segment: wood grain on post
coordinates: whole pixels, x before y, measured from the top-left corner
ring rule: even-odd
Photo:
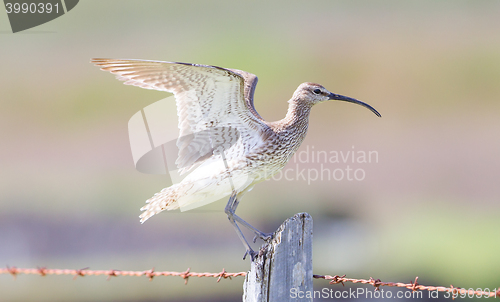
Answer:
[[[243,302],[302,301],[313,301],[309,298],[305,298],[307,291],[313,292],[312,251],[313,221],[310,215],[306,213],[299,213],[288,219],[282,224],[274,234],[272,241],[264,245],[260,250],[259,254],[251,264],[251,269],[245,277],[244,287]]]

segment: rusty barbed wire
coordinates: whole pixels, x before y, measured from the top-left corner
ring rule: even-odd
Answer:
[[[409,289],[413,291],[424,290],[428,291],[449,292],[455,295],[469,295],[473,296],[475,295],[480,297],[484,296],[491,297],[500,297],[500,289],[493,291],[474,290],[457,287],[450,285],[450,287],[434,286],[426,286],[418,284],[418,277],[415,278],[415,280],[409,283],[393,282],[383,282],[379,279],[373,279],[371,276],[370,279],[360,279],[346,278],[345,275],[341,276],[337,275],[333,276],[329,275],[313,275],[314,278],[319,279],[332,280],[328,283],[332,284],[336,284],[340,283],[344,286],[344,282],[348,282],[365,284],[369,284],[373,286],[378,290],[380,286],[399,287],[405,288]]]
[[[208,277],[217,278],[218,283],[223,277],[224,279],[242,276],[246,276],[248,272],[229,273],[223,268],[221,272],[217,273],[201,273],[191,272],[189,267],[185,272],[161,271],[156,271],[153,269],[142,271],[103,270],[90,270],[89,268],[77,269],[49,269],[45,267],[30,268],[5,267],[7,268],[0,268],[0,274],[10,274],[15,278],[18,274],[38,275],[42,276],[51,275],[73,275],[75,279],[80,276],[97,276],[101,275],[106,276],[109,281],[111,277],[126,276],[134,276],[139,277],[144,276],[148,277],[150,281],[155,277],[160,276],[175,276],[182,277],[185,281],[186,285],[190,277]],[[384,286],[406,288],[413,291],[428,291],[449,292],[455,295],[471,295],[493,297],[500,297],[500,289],[490,292],[479,290],[469,290],[451,285],[450,287],[436,286],[426,286],[418,283],[418,277],[409,283],[395,282],[383,282],[379,279],[364,279],[346,278],[346,275],[341,276],[337,275],[313,275],[313,278],[329,280],[330,284],[340,284],[344,285],[345,282],[368,284],[374,286],[378,291],[380,286]]]
[[[46,276],[47,275],[73,275],[75,280],[79,276],[83,277],[86,276],[97,276],[101,275],[108,276],[107,280],[111,279],[111,277],[124,276],[138,276],[136,277],[144,276],[148,277],[150,281],[155,277],[160,276],[177,276],[182,277],[185,281],[185,285],[190,277],[210,277],[217,278],[218,283],[223,277],[224,279],[241,276],[246,276],[246,272],[232,273],[226,272],[224,268],[218,273],[202,273],[190,272],[190,268],[183,272],[159,271],[155,271],[154,268],[144,271],[135,271],[109,270],[90,270],[89,268],[77,269],[49,269],[45,267],[33,268],[26,268],[8,267],[4,269],[0,269],[0,274],[10,274],[15,277],[20,274],[26,274]]]

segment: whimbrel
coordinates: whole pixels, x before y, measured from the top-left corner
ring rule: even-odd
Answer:
[[[179,133],[177,144],[179,151],[176,163],[182,173],[190,173],[182,181],[162,190],[147,201],[140,216],[142,223],[154,215],[165,210],[173,210],[184,204],[195,203],[209,196],[215,200],[230,196],[225,211],[246,249],[245,257],[249,253],[253,260],[255,254],[239,228],[238,224],[250,229],[258,237],[268,241],[272,235],[260,231],[236,215],[235,211],[243,195],[252,189],[256,183],[268,179],[281,170],[298,149],[306,135],[310,110],[316,104],[331,100],[346,101],[364,106],[380,117],[379,113],[371,106],[355,99],[330,92],[321,85],[307,82],[300,84],[288,102],[290,106],[284,119],[273,122],[267,122],[258,114],[254,107],[253,96],[257,81],[257,76],[244,71],[213,66],[172,62],[112,59],[93,59],[92,63],[114,74],[128,85],[173,93],[176,99]]]

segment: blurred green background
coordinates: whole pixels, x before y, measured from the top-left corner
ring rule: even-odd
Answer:
[[[289,97],[301,82],[317,82],[336,93],[347,95],[369,103],[382,114],[381,120],[365,109],[348,103],[325,103],[313,108],[308,136],[299,151],[377,151],[378,161],[370,163],[323,163],[329,169],[361,169],[366,173],[363,181],[286,179],[270,180],[256,186],[242,201],[237,214],[264,231],[273,232],[285,219],[298,212],[309,212],[314,220],[314,273],[407,282],[418,276],[421,284],[483,288],[500,286],[499,200],[500,196],[500,2],[496,1],[182,1],[83,1],[58,20],[12,35],[6,14],[0,12],[0,266],[137,270],[156,270],[209,272],[249,270],[249,261],[241,261],[244,250],[223,212],[226,199],[187,213],[165,212],[140,225],[138,216],[144,201],[164,187],[165,176],[141,174],[134,169],[126,126],[133,113],[169,94],[126,86],[88,62],[93,57],[128,58],[199,63],[246,70],[259,76],[254,105],[267,121],[284,118]],[[68,276],[17,276],[0,275],[0,301],[236,301],[241,300],[243,277],[225,280],[191,278],[186,286],[181,278],[159,277],[150,282],[145,278],[119,277],[106,282],[104,277],[72,278]],[[290,162],[286,169],[320,169],[319,162]],[[315,281],[317,288],[331,286],[325,281]]]

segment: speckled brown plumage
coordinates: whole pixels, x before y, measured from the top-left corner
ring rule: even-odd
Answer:
[[[274,122],[265,122],[253,106],[253,96],[257,80],[255,75],[239,70],[202,65],[170,62],[104,59],[93,59],[92,62],[103,70],[113,73],[126,84],[174,93],[176,99],[177,111],[179,119],[179,138],[177,142],[180,151],[176,162],[181,173],[190,173],[181,182],[164,189],[150,198],[142,209],[141,222],[164,210],[170,210],[185,206],[195,207],[197,202],[202,204],[204,200],[218,200],[235,192],[238,199],[258,182],[268,179],[283,168],[300,146],[306,136],[310,110],[314,105],[327,100],[340,100],[361,104],[380,116],[372,107],[353,99],[331,93],[322,86],[314,83],[304,83],[299,86],[289,101],[289,109],[284,119]],[[222,147],[224,154],[213,151]]]

